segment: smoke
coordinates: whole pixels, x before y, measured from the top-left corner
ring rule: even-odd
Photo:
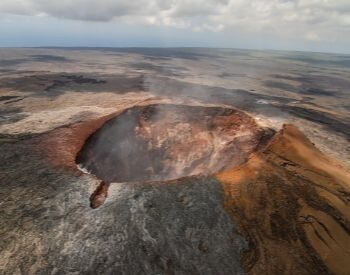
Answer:
[[[144,86],[146,90],[156,95],[162,96],[170,98],[173,103],[188,103],[229,106],[245,111],[254,116],[261,125],[279,130],[283,124],[293,119],[284,109],[283,105],[291,101],[285,98],[280,98],[273,96],[268,96],[251,92],[243,89],[230,89],[190,83],[164,77],[158,77],[151,75],[147,75],[144,79]]]
[[[207,112],[195,111],[198,106],[230,106],[253,114],[260,125],[278,130],[289,118],[282,108],[283,104],[288,103],[289,99],[241,89],[219,87],[201,83],[197,78],[197,83],[186,82],[178,75],[167,77],[161,74],[161,66],[169,69],[171,60],[157,62],[157,66],[144,66],[142,78],[143,90],[167,100],[173,104],[194,105],[186,107],[171,107],[171,105],[159,104],[146,107],[134,107],[108,122],[91,137],[87,142],[77,161],[100,178],[108,182],[118,181],[162,180],[197,174],[213,173],[222,169],[231,161],[241,163],[246,159],[246,155],[242,154],[242,148],[246,148],[248,143],[259,145],[251,141],[259,140],[256,133],[249,128],[249,120],[240,121],[232,117],[232,123],[227,129],[213,133],[209,126],[218,114]],[[235,126],[240,129],[239,135],[235,131]],[[188,60],[181,65],[186,68]],[[204,144],[204,148],[200,148],[199,142]],[[189,143],[194,145],[186,147]],[[136,74],[141,74],[139,69]],[[253,152],[251,147],[248,152]],[[231,135],[234,132],[237,136]]]
[[[213,107],[163,104],[140,107],[133,107],[108,122],[94,134],[88,140],[77,158],[77,162],[106,182],[124,182],[156,180],[168,180],[186,176],[202,174],[212,174],[228,166],[236,166],[244,162],[249,154],[258,146],[263,132],[256,128],[253,120],[243,113],[232,109]]]

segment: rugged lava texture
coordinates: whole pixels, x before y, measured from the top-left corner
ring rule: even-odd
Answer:
[[[77,163],[107,182],[145,181],[150,180],[168,180],[193,175],[209,175],[222,170],[232,168],[245,162],[250,154],[257,149],[260,144],[273,135],[273,130],[259,128],[252,118],[240,111],[228,108],[163,104],[159,105],[140,106],[129,109],[109,121],[89,138],[77,158]]]

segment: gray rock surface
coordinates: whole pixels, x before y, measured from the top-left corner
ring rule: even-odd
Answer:
[[[115,183],[111,185],[109,195],[104,205],[96,210],[91,209],[89,205],[89,196],[97,181],[88,175],[78,175],[52,167],[34,150],[35,146],[33,139],[14,137],[1,141],[0,148],[2,159],[0,174],[1,187],[0,192],[1,205],[0,212],[0,274],[238,274],[242,273],[240,265],[240,253],[246,245],[245,241],[237,234],[231,220],[223,208],[223,194],[220,184],[212,178],[200,177],[185,178],[168,184],[156,183],[143,184],[133,183]]]

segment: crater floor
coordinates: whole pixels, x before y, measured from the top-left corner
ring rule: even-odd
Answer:
[[[209,175],[226,169],[235,167],[245,162],[251,153],[256,150],[262,142],[266,142],[273,134],[273,130],[260,128],[251,117],[240,111],[228,108],[163,104],[138,106],[127,110],[107,122],[99,129],[89,137],[76,159],[78,164],[106,182],[148,181],[157,180],[167,180],[194,175]]]

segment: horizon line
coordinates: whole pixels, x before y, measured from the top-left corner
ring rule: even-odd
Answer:
[[[252,51],[258,51],[265,52],[269,51],[274,52],[294,52],[307,53],[320,54],[349,55],[350,57],[350,53],[338,52],[317,51],[305,50],[300,50],[274,49],[268,48],[264,49],[252,48],[247,48],[225,47],[201,46],[0,46],[0,49],[41,49],[79,49],[77,48],[84,49],[214,49],[229,50]]]

